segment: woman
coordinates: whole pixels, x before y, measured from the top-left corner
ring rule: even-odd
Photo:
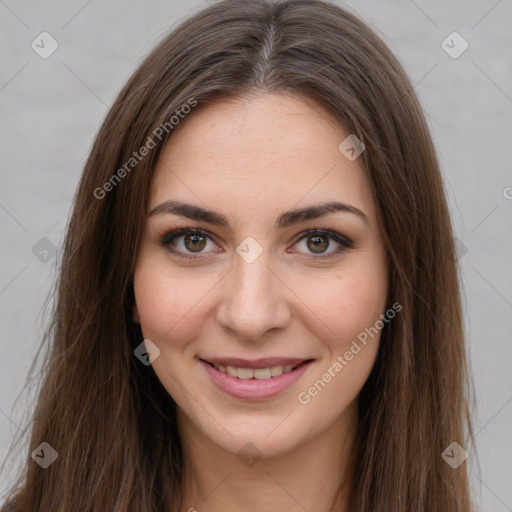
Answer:
[[[24,473],[3,508],[6,512],[289,510],[359,512],[472,511],[467,472],[460,450],[473,440],[465,390],[468,382],[456,264],[451,226],[438,164],[421,108],[403,69],[381,40],[355,16],[329,3],[308,0],[274,2],[228,0],[213,5],[184,22],[149,55],[122,90],[99,131],[79,185],[65,243],[50,339],[50,355],[33,419],[32,436]],[[449,465],[446,455],[461,459]]]

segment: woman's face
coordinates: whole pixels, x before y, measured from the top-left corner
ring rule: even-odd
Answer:
[[[284,454],[342,425],[357,414],[356,399],[369,374],[376,356],[388,289],[387,262],[373,196],[361,162],[350,149],[350,140],[339,146],[348,136],[318,104],[295,96],[264,94],[239,100],[220,100],[194,110],[174,131],[159,160],[152,183],[144,238],[139,251],[134,280],[135,293],[134,320],[140,322],[144,337],[158,347],[159,354],[152,364],[156,375],[177,404],[180,426],[221,448],[235,454],[250,441],[263,457]],[[328,203],[338,203],[336,208],[321,208]]]

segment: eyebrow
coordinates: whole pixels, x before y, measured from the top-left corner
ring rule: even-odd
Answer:
[[[319,218],[330,213],[339,212],[354,214],[359,217],[368,225],[371,225],[368,216],[361,210],[354,206],[341,202],[335,201],[331,201],[285,212],[281,214],[274,224],[274,228],[282,228],[291,226],[307,220]],[[229,222],[225,216],[214,211],[203,208],[199,206],[186,203],[174,200],[168,200],[154,207],[147,217],[150,217],[161,214],[172,214],[188,218],[193,220],[200,221],[231,229]]]

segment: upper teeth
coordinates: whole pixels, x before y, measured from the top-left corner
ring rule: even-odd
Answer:
[[[249,379],[253,378],[258,379],[266,379],[279,376],[284,373],[292,371],[297,365],[290,364],[258,369],[246,368],[241,368],[237,367],[220,365],[211,363],[216,369],[233,377],[237,377],[241,379]]]

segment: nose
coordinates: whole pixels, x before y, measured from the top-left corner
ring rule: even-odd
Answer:
[[[275,272],[269,266],[269,260],[266,255],[266,250],[251,264],[236,256],[234,267],[223,280],[222,298],[217,311],[217,320],[220,326],[230,331],[235,337],[248,341],[260,341],[272,330],[286,327],[291,320],[291,307],[286,297],[291,293]]]

